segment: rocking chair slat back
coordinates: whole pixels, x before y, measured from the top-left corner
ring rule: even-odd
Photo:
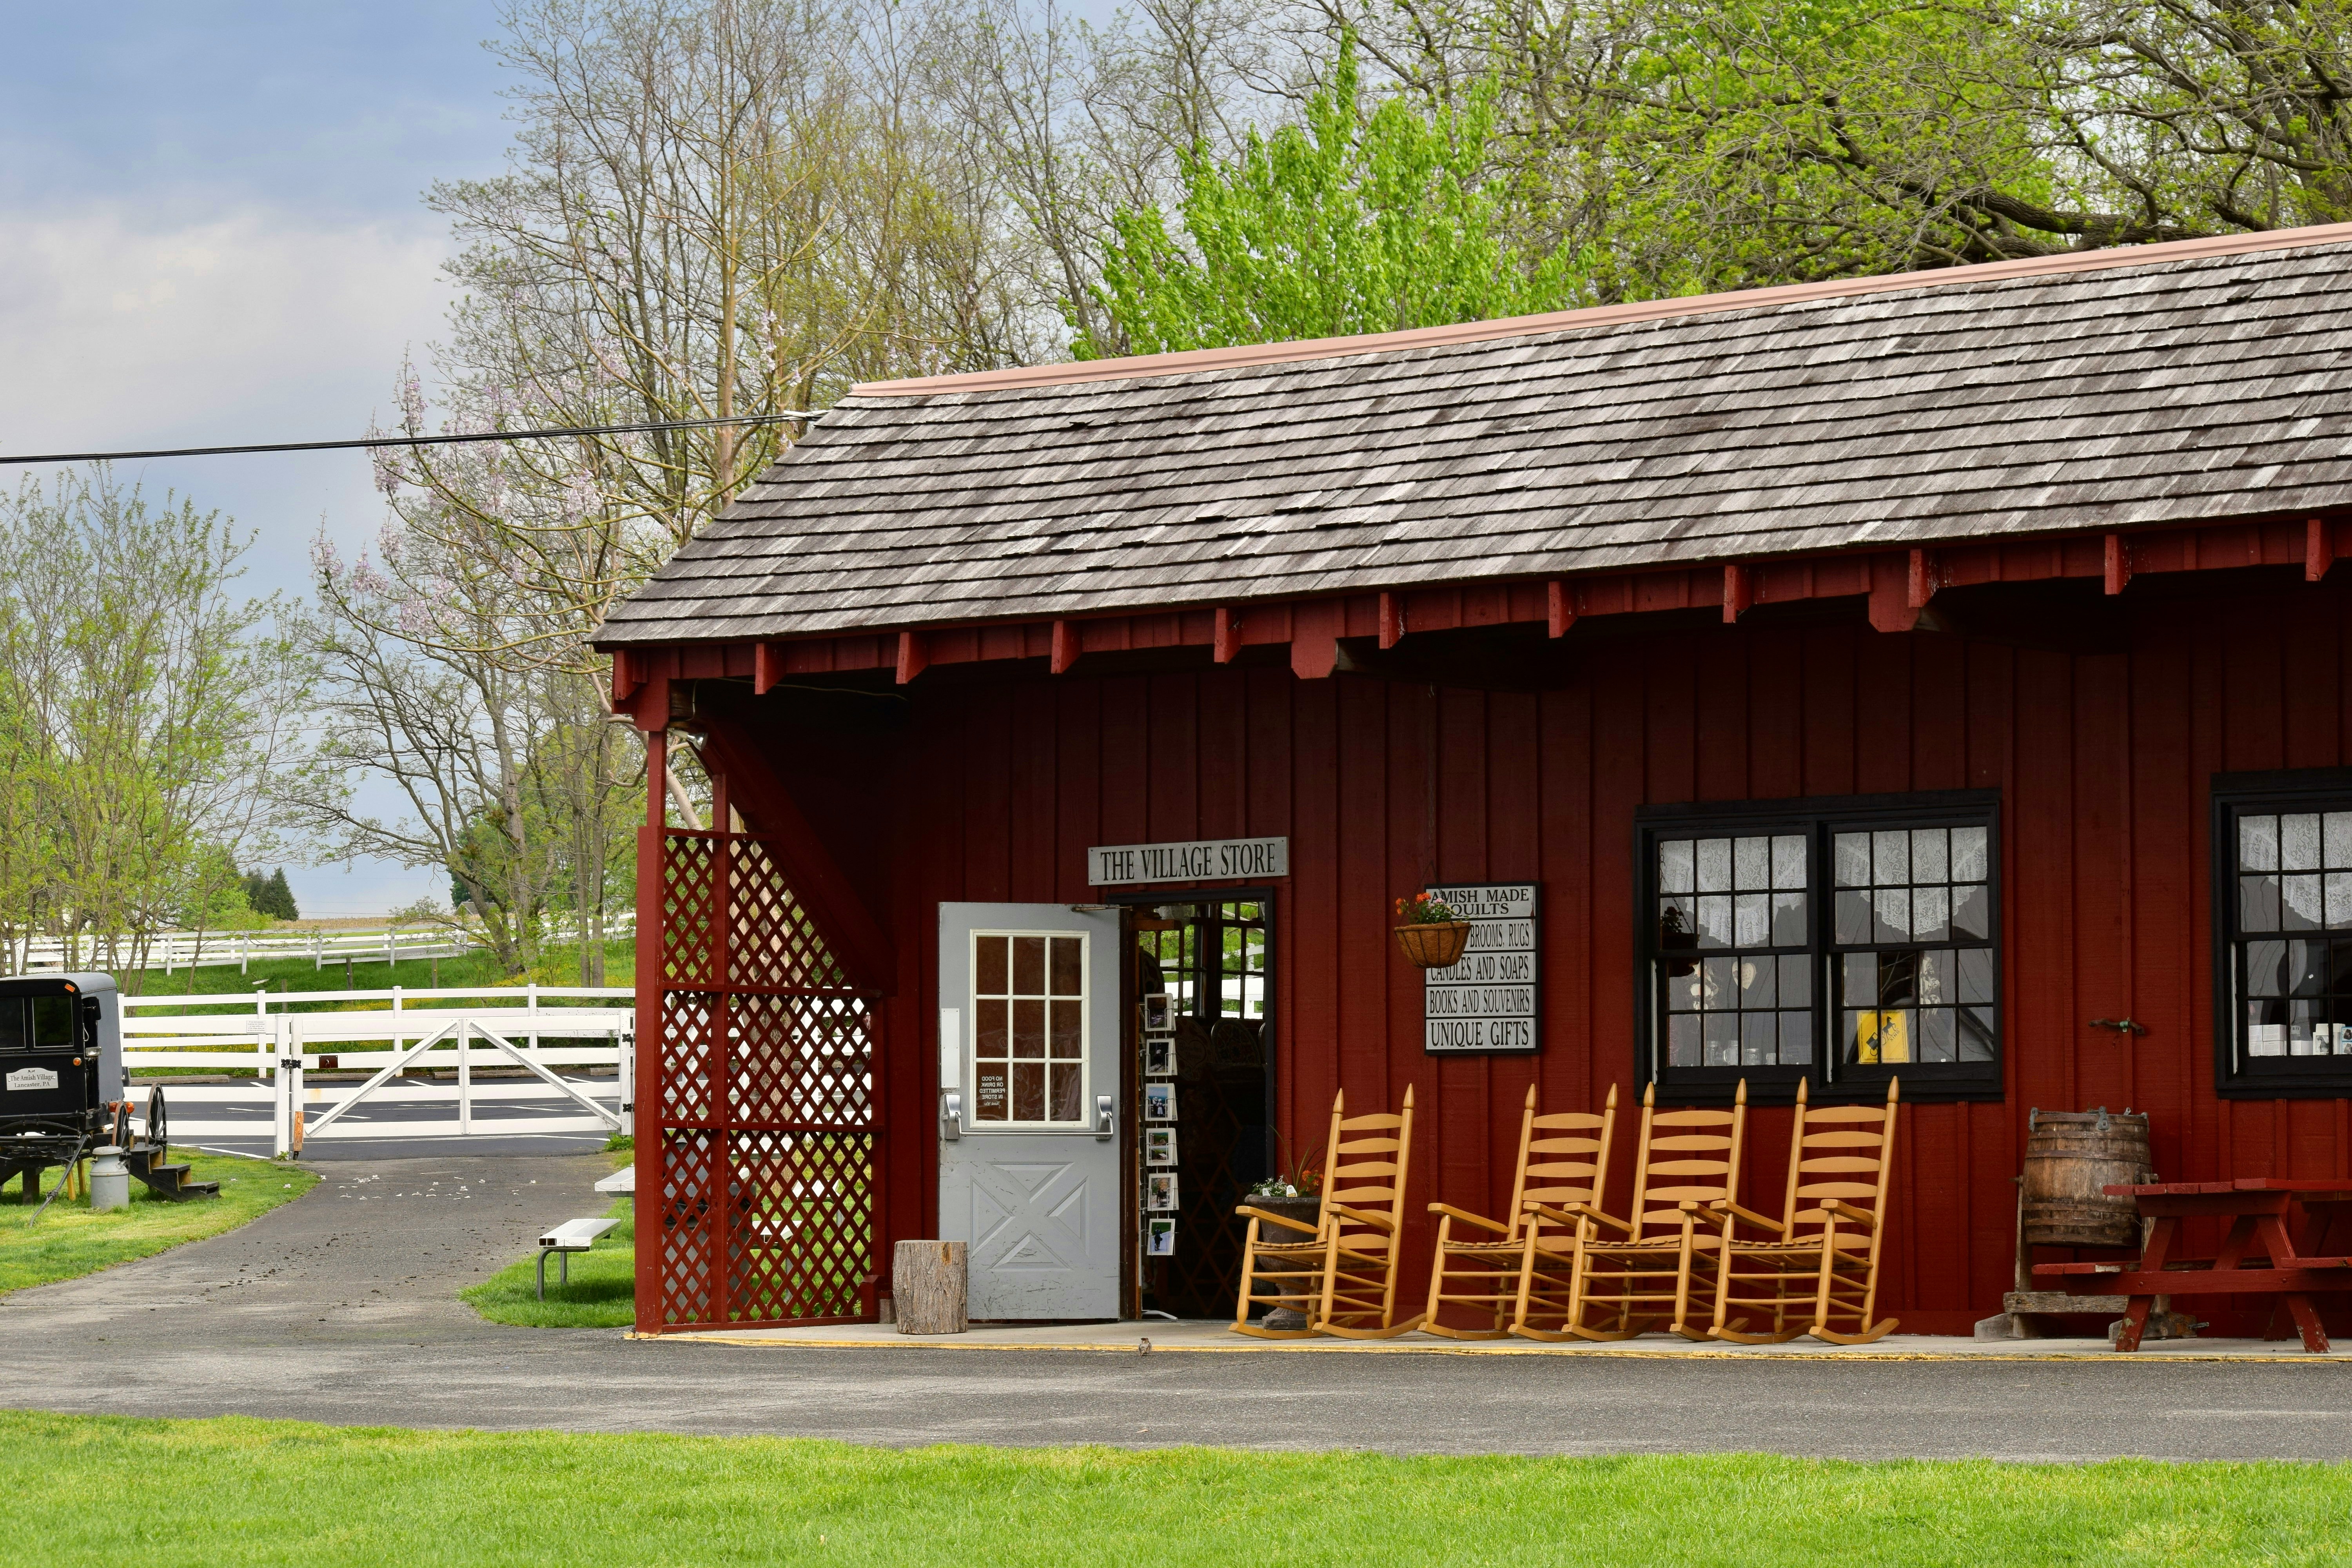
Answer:
[[[1732,1109],[1656,1110],[1654,1086],[1646,1089],[1635,1180],[1634,1222],[1644,1233],[1654,1227],[1681,1231],[1683,1220],[1682,1202],[1736,1199],[1745,1127],[1745,1092]]]
[[[1558,1222],[1524,1207],[1529,1202],[1562,1208],[1578,1203],[1604,1204],[1609,1155],[1613,1131],[1615,1089],[1613,1084],[1603,1113],[1567,1112],[1528,1117],[1510,1215],[1512,1240],[1520,1237],[1522,1225],[1539,1230],[1559,1227]]]

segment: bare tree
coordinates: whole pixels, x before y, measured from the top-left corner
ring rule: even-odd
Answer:
[[[440,919],[460,924],[468,904],[496,959],[508,973],[520,973],[537,960],[549,894],[564,878],[562,819],[551,823],[539,776],[559,721],[541,697],[549,673],[519,667],[482,650],[509,644],[504,582],[492,563],[387,528],[376,559],[346,564],[323,537],[313,548],[321,613],[317,647],[326,682],[318,717],[323,737],[315,767],[281,788],[289,807],[336,854],[383,858],[410,866],[444,868],[467,896]],[[353,779],[360,772],[386,779],[407,810],[390,820],[362,809]]]

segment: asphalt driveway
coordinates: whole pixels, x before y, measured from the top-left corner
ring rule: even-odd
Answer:
[[[873,1444],[1206,1444],[1262,1448],[1571,1454],[1751,1450],[1856,1458],[2352,1458],[2352,1367],[2343,1363],[1677,1361],[1597,1356],[1182,1354],[816,1348],[633,1341],[618,1331],[519,1330],[480,1322],[454,1293],[526,1253],[540,1228],[604,1206],[590,1189],[607,1166],[599,1157],[441,1157],[333,1163],[318,1190],[238,1231],[95,1276],[0,1297],[0,1405],[65,1412],[194,1416],[234,1413],[344,1424],[814,1436]]]

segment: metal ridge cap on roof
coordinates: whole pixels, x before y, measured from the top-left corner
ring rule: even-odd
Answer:
[[[1760,309],[1837,298],[2190,260],[2330,244],[2352,244],[2352,222],[2021,258],[1961,267],[1633,302],[1388,332],[1016,367],[1012,369],[856,384],[852,396],[892,397],[1023,389],[1080,383],[1147,378],[1256,365],[1339,358],[1734,310]]]

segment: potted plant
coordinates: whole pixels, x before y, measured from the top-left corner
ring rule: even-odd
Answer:
[[[1472,924],[1460,919],[1450,907],[1425,890],[1395,901],[1399,923],[1393,929],[1399,946],[1409,962],[1423,969],[1447,968],[1458,963],[1465,951]]]
[[[1246,1200],[1247,1205],[1313,1226],[1321,1216],[1320,1174],[1313,1154],[1254,1184]],[[1290,1308],[1276,1306],[1266,1310],[1262,1326],[1276,1330],[1296,1330],[1307,1327],[1306,1316]],[[1260,1241],[1296,1243],[1309,1239],[1307,1233],[1260,1223]],[[1275,1294],[1274,1284],[1261,1280],[1257,1289],[1259,1296]]]

